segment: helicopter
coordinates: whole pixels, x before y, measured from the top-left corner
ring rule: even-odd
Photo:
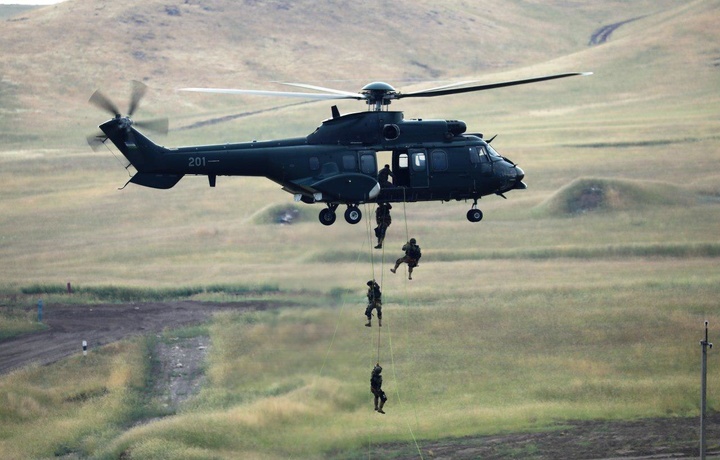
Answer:
[[[408,93],[398,91],[388,83],[378,81],[367,84],[358,93],[299,83],[282,84],[315,91],[305,92],[202,88],[182,88],[181,91],[233,94],[244,94],[326,100],[339,99],[365,100],[368,111],[340,115],[337,106],[331,106],[331,116],[308,136],[274,140],[167,148],[154,143],[137,128],[167,133],[167,118],[145,122],[134,121],[132,117],[147,89],[145,84],[134,81],[128,112],[123,116],[115,104],[98,89],[90,98],[90,103],[112,114],[112,118],[99,126],[102,133],[87,138],[92,147],[110,140],[137,171],[122,188],[129,183],[159,189],[170,189],[186,175],[207,175],[210,187],[216,187],[217,176],[260,176],[276,182],[299,203],[325,203],[318,216],[321,223],[328,226],[335,222],[338,206],[345,205],[344,219],[350,224],[356,224],[363,219],[359,204],[433,201],[472,200],[472,205],[466,216],[470,222],[479,222],[484,215],[477,207],[479,198],[489,195],[504,197],[508,191],[526,189],[524,171],[515,163],[500,154],[490,145],[494,137],[486,141],[481,133],[467,133],[467,125],[461,120],[405,119],[403,112],[388,110],[392,101],[407,98],[425,98],[465,93],[592,74],[588,72],[572,72],[487,84],[465,81]],[[378,179],[378,156],[379,152],[390,152],[392,182]]]

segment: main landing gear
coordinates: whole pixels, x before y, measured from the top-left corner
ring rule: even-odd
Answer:
[[[474,199],[474,202],[471,209],[467,212],[467,219],[471,222],[478,222],[482,220],[483,216],[483,214],[481,210],[477,209],[477,199]]]
[[[319,219],[321,223],[327,226],[332,225],[336,220],[336,211],[338,204],[329,203],[327,208],[322,210],[319,214]],[[351,224],[356,224],[360,222],[362,218],[362,213],[357,205],[348,205],[344,215],[346,221]]]

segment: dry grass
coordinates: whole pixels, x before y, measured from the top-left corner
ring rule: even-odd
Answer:
[[[205,455],[226,458],[239,454],[313,458],[329,451],[362,452],[371,437],[373,443],[387,441],[412,443],[412,435],[422,439],[533,429],[565,419],[615,418],[690,415],[696,413],[697,350],[694,346],[704,318],[720,321],[714,309],[718,284],[699,281],[685,286],[624,286],[560,288],[544,286],[481,294],[471,291],[456,292],[456,297],[386,304],[380,350],[388,396],[387,417],[379,419],[372,411],[367,381],[377,353],[376,331],[362,328],[361,309],[352,304],[335,311],[327,308],[265,312],[248,315],[223,314],[217,317],[210,330],[214,346],[208,370],[209,383],[195,401],[175,417],[128,431],[110,448],[110,452],[130,451],[143,458],[149,445],[161,445],[172,453],[199,448]],[[717,402],[717,393],[711,390],[710,401]],[[625,302],[645,299],[632,307]]]

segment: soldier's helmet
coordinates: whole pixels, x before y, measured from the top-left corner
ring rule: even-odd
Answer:
[[[372,371],[373,374],[378,374],[382,371],[382,367],[378,364],[376,364]]]
[[[373,280],[369,280],[367,283],[368,286],[372,286],[374,283],[374,281]]]
[[[416,240],[415,238],[411,238],[409,241],[410,244],[416,244]]]

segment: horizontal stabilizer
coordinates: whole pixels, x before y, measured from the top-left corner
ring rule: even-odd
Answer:
[[[173,187],[183,176],[182,174],[178,175],[174,174],[166,174],[144,173],[141,172],[134,175],[128,182],[148,187],[159,189],[168,189]]]

